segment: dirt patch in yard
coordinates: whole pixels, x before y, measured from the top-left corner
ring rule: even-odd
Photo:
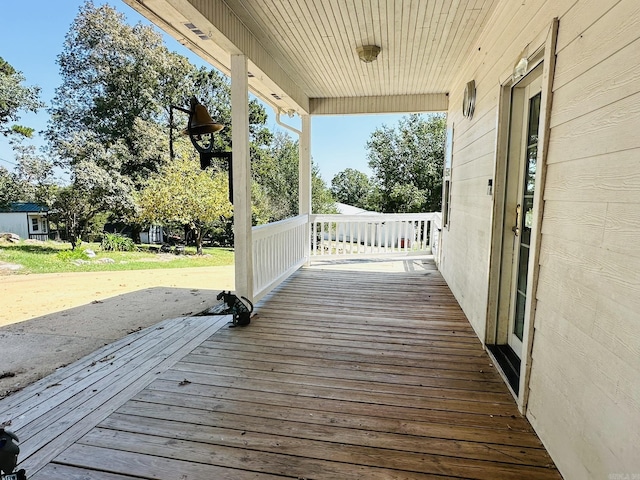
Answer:
[[[166,269],[26,275],[0,274],[0,349],[3,359],[0,369],[0,398],[37,380],[117,339],[166,319],[198,314],[219,302],[215,298],[219,290],[234,290],[234,266]]]

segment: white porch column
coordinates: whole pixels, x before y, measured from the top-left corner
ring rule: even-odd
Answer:
[[[311,135],[310,131],[311,127],[310,115],[301,115],[302,122],[299,149],[299,214],[312,214],[311,171],[311,151],[310,147]]]
[[[311,126],[310,115],[301,115],[301,130],[299,146],[299,215],[310,215],[312,212],[312,186],[311,163],[311,150],[310,146],[311,140]],[[310,252],[311,248],[310,241],[305,241],[304,254],[308,265],[311,259]],[[307,239],[311,239],[311,224],[307,221]]]
[[[231,55],[231,99],[232,121],[232,146],[234,225],[235,277],[235,290],[237,296],[244,296],[253,301],[253,262],[252,239],[251,190],[251,177],[249,139],[248,85],[247,60],[245,55]]]

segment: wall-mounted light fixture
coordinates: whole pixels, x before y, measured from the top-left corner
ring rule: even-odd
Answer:
[[[514,81],[516,81],[521,78],[526,74],[528,67],[528,60],[526,57],[522,57],[516,64],[514,67],[513,74]]]
[[[366,63],[370,63],[376,60],[381,50],[380,46],[374,45],[363,45],[356,48],[357,53],[360,60]]]
[[[475,108],[476,96],[476,90],[475,81],[471,79],[466,85],[464,93],[462,109],[463,115],[468,118],[472,119]]]

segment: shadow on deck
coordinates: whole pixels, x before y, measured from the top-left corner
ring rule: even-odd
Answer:
[[[31,479],[244,479],[279,478],[312,479],[415,479],[424,478],[551,479],[561,478],[528,422],[519,414],[513,400],[438,271],[431,262],[415,261],[398,264],[338,265],[303,269],[258,305],[250,327],[227,329],[228,317],[190,317],[168,321],[129,336],[0,402],[0,421],[12,421],[10,428],[21,438],[21,464]]]

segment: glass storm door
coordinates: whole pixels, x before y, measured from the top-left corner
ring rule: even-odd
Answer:
[[[517,355],[521,357],[524,326],[525,307],[527,303],[527,282],[529,267],[531,232],[533,221],[533,200],[535,189],[535,179],[537,162],[538,142],[538,133],[541,93],[539,92],[528,99],[529,106],[527,128],[525,139],[524,151],[525,155],[523,173],[524,178],[520,188],[516,214],[516,224],[513,229],[514,235],[514,262],[512,310],[510,314],[510,331],[509,344]]]
[[[530,252],[534,212],[534,200],[538,147],[538,136],[541,101],[541,80],[540,69],[536,69],[512,89],[512,99],[507,177],[507,196],[505,200],[504,242],[505,248],[503,260],[504,273],[502,290],[503,294],[503,315],[508,312],[508,327],[506,332],[506,342],[517,356],[521,359],[524,333],[525,312],[528,301],[527,294]]]
[[[509,143],[507,156],[502,243],[500,286],[498,305],[498,327],[496,344],[506,346],[512,353],[508,353],[518,359],[522,358],[522,346],[525,335],[525,312],[528,302],[527,293],[531,239],[535,237],[532,231],[534,215],[533,208],[533,199],[536,188],[536,178],[542,82],[542,66],[540,65],[511,88],[511,105],[509,113]],[[514,375],[519,376],[519,359],[509,362],[513,365]]]

